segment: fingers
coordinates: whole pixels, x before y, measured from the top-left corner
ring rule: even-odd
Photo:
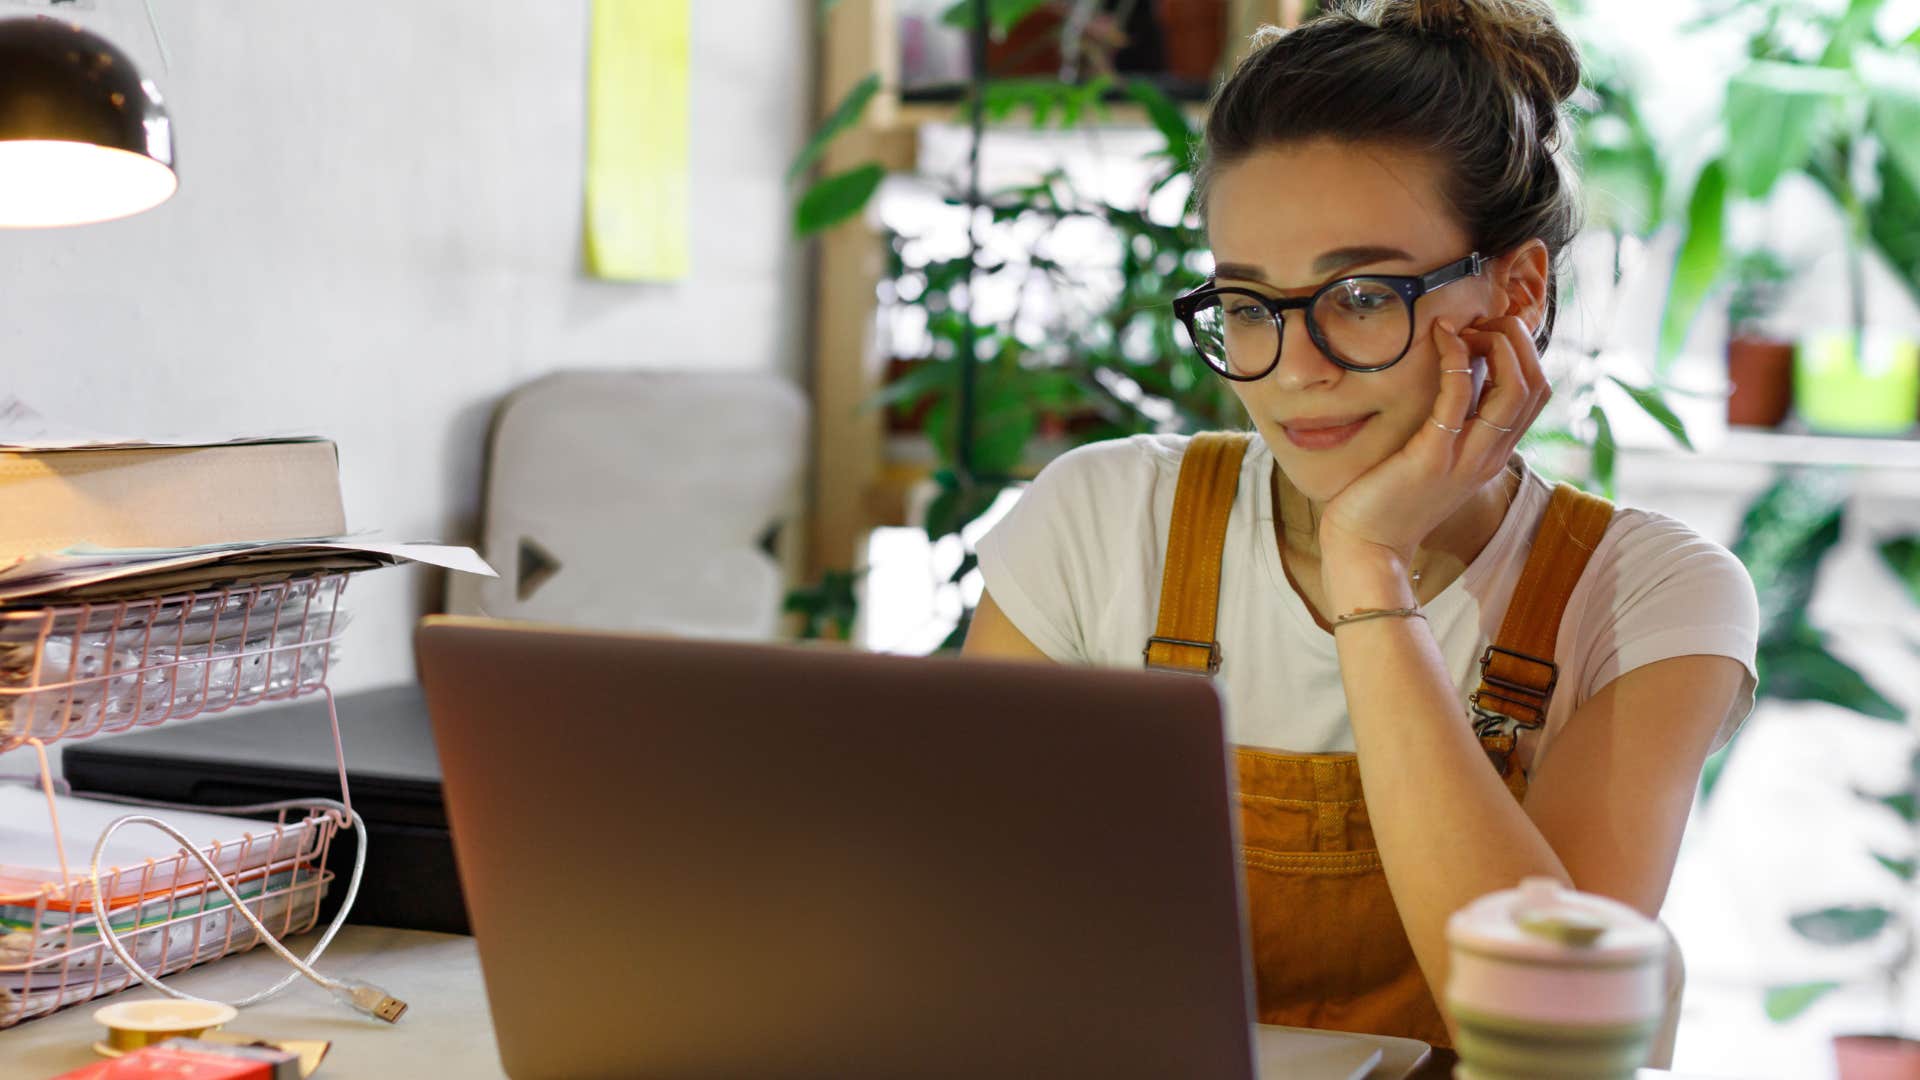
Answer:
[[[1489,366],[1487,387],[1477,407],[1476,418],[1462,437],[1466,445],[1462,458],[1471,465],[1503,465],[1527,428],[1544,407],[1549,392],[1536,352],[1522,322],[1509,316],[1470,326],[1460,332],[1460,338],[1471,350],[1486,357]]]
[[[1448,428],[1464,429],[1472,409],[1472,381],[1468,343],[1459,336],[1448,319],[1436,319],[1431,326],[1431,334],[1440,357],[1440,388],[1432,412],[1432,422],[1428,426],[1435,436],[1451,439],[1459,437]]]

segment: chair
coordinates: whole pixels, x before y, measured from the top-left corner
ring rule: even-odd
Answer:
[[[497,579],[450,576],[447,610],[616,631],[644,631],[747,640],[777,638],[786,579],[775,549],[782,524],[798,512],[807,448],[807,401],[790,382],[772,373],[639,370],[546,375],[510,395],[497,410],[489,440],[483,498],[482,553],[502,575]]]

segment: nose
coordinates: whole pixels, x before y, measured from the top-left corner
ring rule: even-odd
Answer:
[[[1270,376],[1285,390],[1291,391],[1334,385],[1344,374],[1346,370],[1334,363],[1322,352],[1309,333],[1305,311],[1290,311],[1282,323],[1280,361]]]

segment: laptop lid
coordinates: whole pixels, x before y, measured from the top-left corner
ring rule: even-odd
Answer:
[[[890,657],[839,650],[604,634],[467,618],[430,617],[415,638],[459,864],[505,1069],[518,1080],[599,1077],[842,1077],[1048,1075],[1252,1077],[1252,1017],[1226,748],[1218,696],[1208,681],[1169,675],[972,659]]]

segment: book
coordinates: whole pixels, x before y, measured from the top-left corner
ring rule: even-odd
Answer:
[[[185,1038],[174,1038],[63,1074],[53,1080],[239,1080],[295,1080],[302,1075],[299,1054],[267,1047],[239,1045]]]
[[[336,445],[325,438],[296,438],[178,446],[136,445],[0,446],[0,504],[8,509],[0,518],[0,565],[81,546],[101,548],[184,548],[215,544],[335,537],[346,533]]]

